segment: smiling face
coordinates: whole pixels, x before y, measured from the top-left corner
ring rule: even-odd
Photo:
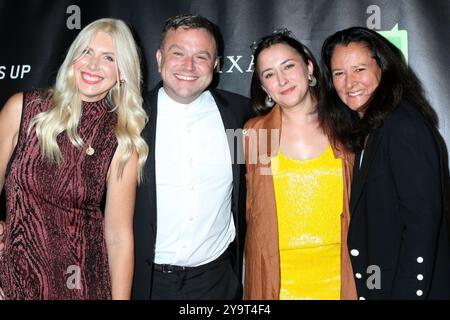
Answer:
[[[212,80],[214,69],[217,65],[216,50],[216,44],[213,35],[206,30],[201,28],[189,29],[180,27],[177,29],[168,31],[164,40],[162,48],[158,50],[156,56],[165,91],[172,99],[180,103],[186,104],[190,103],[200,96],[205,89],[209,86]]]
[[[337,45],[332,53],[331,62],[331,69],[334,86],[341,100],[351,109],[357,112],[361,118],[364,114],[364,110],[365,104],[369,101],[380,82],[382,72],[376,61],[372,56],[370,51],[365,44],[357,42],[352,42],[346,46],[344,45]]]
[[[75,60],[73,65],[77,86],[83,101],[92,102],[97,101],[105,97],[109,91],[117,82],[119,78],[113,41],[111,36],[104,32],[98,32],[80,57]]]
[[[311,98],[308,83],[308,74],[312,74],[313,68],[312,63],[305,64],[303,59],[295,49],[286,44],[278,43],[267,48],[261,51],[257,59],[258,70],[257,70],[260,81],[264,91],[270,95],[281,107],[294,107]]]

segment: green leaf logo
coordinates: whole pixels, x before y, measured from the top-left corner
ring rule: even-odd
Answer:
[[[399,49],[400,49],[403,54],[405,58],[406,63],[408,63],[408,37],[407,30],[398,30],[398,24],[396,24],[392,30],[388,31],[378,31],[380,34],[386,38]]]

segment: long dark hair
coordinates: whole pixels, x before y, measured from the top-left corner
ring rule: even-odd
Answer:
[[[282,29],[264,37],[252,45],[254,60],[254,70],[251,82],[251,90],[250,94],[253,108],[259,114],[266,114],[272,109],[265,106],[265,99],[267,95],[265,91],[262,89],[260,80],[257,71],[259,54],[264,50],[276,44],[284,44],[289,46],[296,50],[302,58],[304,63],[308,65],[309,60],[313,66],[313,75],[317,80],[317,85],[310,88],[311,93],[318,101],[320,97],[320,87],[321,89],[320,80],[321,80],[319,67],[314,57],[309,49],[299,41],[295,39],[290,31],[286,29]]]
[[[319,106],[325,110],[325,120],[329,128],[333,131],[333,135],[342,142],[347,149],[354,152],[362,149],[366,136],[381,126],[385,118],[398,107],[401,101],[407,101],[413,104],[421,113],[427,122],[435,128],[438,124],[438,116],[425,97],[421,84],[414,72],[408,67],[400,50],[377,32],[363,27],[352,27],[335,33],[326,39],[322,47],[322,70],[324,90]],[[334,87],[331,69],[331,59],[335,48],[339,45],[347,46],[351,43],[363,43],[371,53],[372,57],[381,69],[381,78],[378,86],[364,107],[365,113],[361,120],[356,113],[346,106],[339,97]]]

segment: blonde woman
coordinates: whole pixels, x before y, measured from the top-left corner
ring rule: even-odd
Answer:
[[[130,31],[124,22],[114,19],[100,19],[86,26],[74,40],[60,69],[54,86],[48,90],[19,93],[9,99],[0,114],[0,191],[5,188],[7,204],[5,243],[4,253],[0,261],[0,295],[8,299],[129,299],[133,272],[133,236],[132,225],[136,185],[142,175],[142,168],[148,153],[148,148],[140,134],[147,121],[140,93],[140,66],[137,48]]]

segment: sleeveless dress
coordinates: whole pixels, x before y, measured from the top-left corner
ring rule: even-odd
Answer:
[[[335,158],[331,146],[326,149],[319,157],[308,160],[297,160],[286,157],[280,150],[277,156],[272,159],[272,167],[278,219],[281,281],[280,300],[296,299],[317,300],[340,299],[340,258],[341,242],[340,217],[343,206],[343,193],[342,160]]]
[[[114,131],[117,120],[116,114],[108,111],[105,99],[95,102],[83,102],[83,109],[79,129],[80,136],[95,149],[95,153],[91,155],[73,145],[64,131],[56,138],[64,160],[60,165],[50,163],[43,155],[34,129],[27,135],[31,119],[37,114],[50,108],[52,97],[51,93],[44,94],[38,91],[24,93],[21,127],[17,144],[6,172],[5,188],[6,194],[6,235],[4,256],[0,261],[0,287],[4,292],[6,299],[111,299],[111,288],[106,246],[104,236],[104,214],[102,209],[106,190],[106,179],[109,166],[117,146],[117,142]]]

